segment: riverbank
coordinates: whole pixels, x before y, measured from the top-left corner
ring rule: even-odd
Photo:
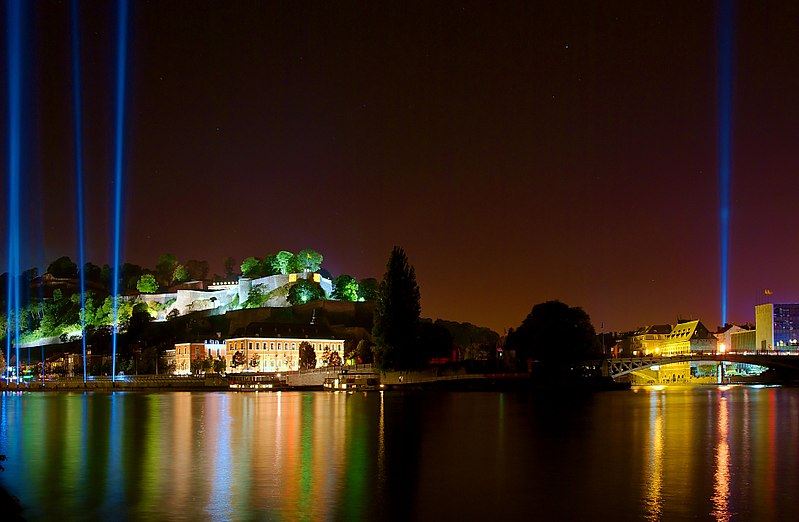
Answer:
[[[4,521],[15,522],[21,522],[25,519],[22,517],[23,507],[19,500],[8,492],[3,486],[0,486],[0,512]]]

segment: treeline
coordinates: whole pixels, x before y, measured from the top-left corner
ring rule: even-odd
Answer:
[[[60,287],[39,277],[38,268],[30,268],[20,275],[20,286],[24,289],[19,310],[12,311],[10,320],[14,331],[19,330],[22,343],[47,338],[80,335],[82,323],[89,332],[110,327],[114,324],[112,291],[113,269],[108,264],[101,266],[87,261],[82,269],[66,255],[49,263],[45,274],[60,281],[68,281]],[[359,281],[347,274],[334,277],[322,267],[323,255],[313,249],[304,249],[295,254],[285,250],[259,258],[249,256],[239,265],[231,256],[224,260],[226,276],[212,275],[214,280],[233,279],[240,274],[251,279],[272,275],[305,272],[318,272],[333,281],[330,296],[315,281],[303,279],[277,290],[292,305],[328,298],[352,301],[369,301],[377,298],[379,287],[377,279],[369,278]],[[136,298],[137,294],[164,291],[174,285],[194,280],[208,281],[209,265],[208,261],[191,259],[181,263],[174,254],[160,255],[153,269],[130,263],[120,264],[118,290],[127,297],[119,298],[116,323],[120,331],[126,331],[135,311],[153,318],[173,304],[144,303]],[[237,297],[232,308],[255,308],[265,306],[272,295],[256,285],[251,290],[247,299],[240,304]],[[6,273],[0,276],[0,338],[5,338],[8,329],[9,319],[5,305],[10,275]],[[82,310],[78,281],[82,274],[87,284]]]
[[[114,300],[112,296],[102,297],[90,291],[85,293],[83,307],[81,307],[81,295],[77,293],[67,296],[59,289],[55,289],[51,298],[31,300],[16,311],[11,312],[10,322],[14,329],[19,328],[20,342],[25,343],[47,338],[59,337],[62,342],[81,335],[82,327],[81,315],[83,314],[85,327],[88,337],[100,330],[111,330],[114,323]],[[143,314],[141,321],[146,322],[161,309],[172,304],[145,303],[135,299],[119,298],[116,313],[116,323],[122,331],[127,330],[135,314]],[[4,310],[0,315],[0,338],[6,337],[9,319]]]

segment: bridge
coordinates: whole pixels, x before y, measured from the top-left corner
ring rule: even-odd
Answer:
[[[664,356],[652,356],[628,358],[608,359],[594,363],[594,367],[600,366],[603,376],[609,376],[615,379],[623,375],[655,366],[686,362],[711,362],[718,363],[723,362],[752,364],[772,368],[784,368],[799,371],[799,353],[779,351],[766,351],[768,352],[720,353],[715,352],[703,353],[699,352],[687,354]]]

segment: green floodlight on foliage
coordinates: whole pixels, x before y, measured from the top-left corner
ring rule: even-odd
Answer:
[[[335,278],[332,298],[339,300],[353,301],[364,300],[360,297],[361,289],[360,284],[351,276],[344,274]]]
[[[307,303],[307,302],[319,299],[324,299],[325,295],[324,291],[318,283],[317,283],[303,279],[292,285],[289,290],[287,298],[290,304],[294,305]]]
[[[319,252],[307,248],[300,251],[296,256],[299,268],[313,272],[317,272],[321,267],[323,257]]]
[[[157,281],[154,275],[150,274],[143,274],[139,279],[136,285],[137,290],[142,293],[154,293],[158,290],[159,286]]]

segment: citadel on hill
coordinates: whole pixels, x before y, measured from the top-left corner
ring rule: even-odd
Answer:
[[[324,278],[319,273],[303,272],[297,273],[272,275],[253,279],[242,277],[235,281],[206,283],[202,281],[192,281],[184,283],[169,292],[153,294],[142,294],[138,297],[143,303],[159,305],[150,307],[158,312],[154,320],[164,320],[171,315],[185,315],[192,312],[212,310],[222,313],[240,307],[251,298],[253,292],[261,297],[259,305],[267,307],[285,307],[293,305],[288,300],[289,286],[300,281],[312,281],[320,286],[327,296],[334,294],[332,279]]]

